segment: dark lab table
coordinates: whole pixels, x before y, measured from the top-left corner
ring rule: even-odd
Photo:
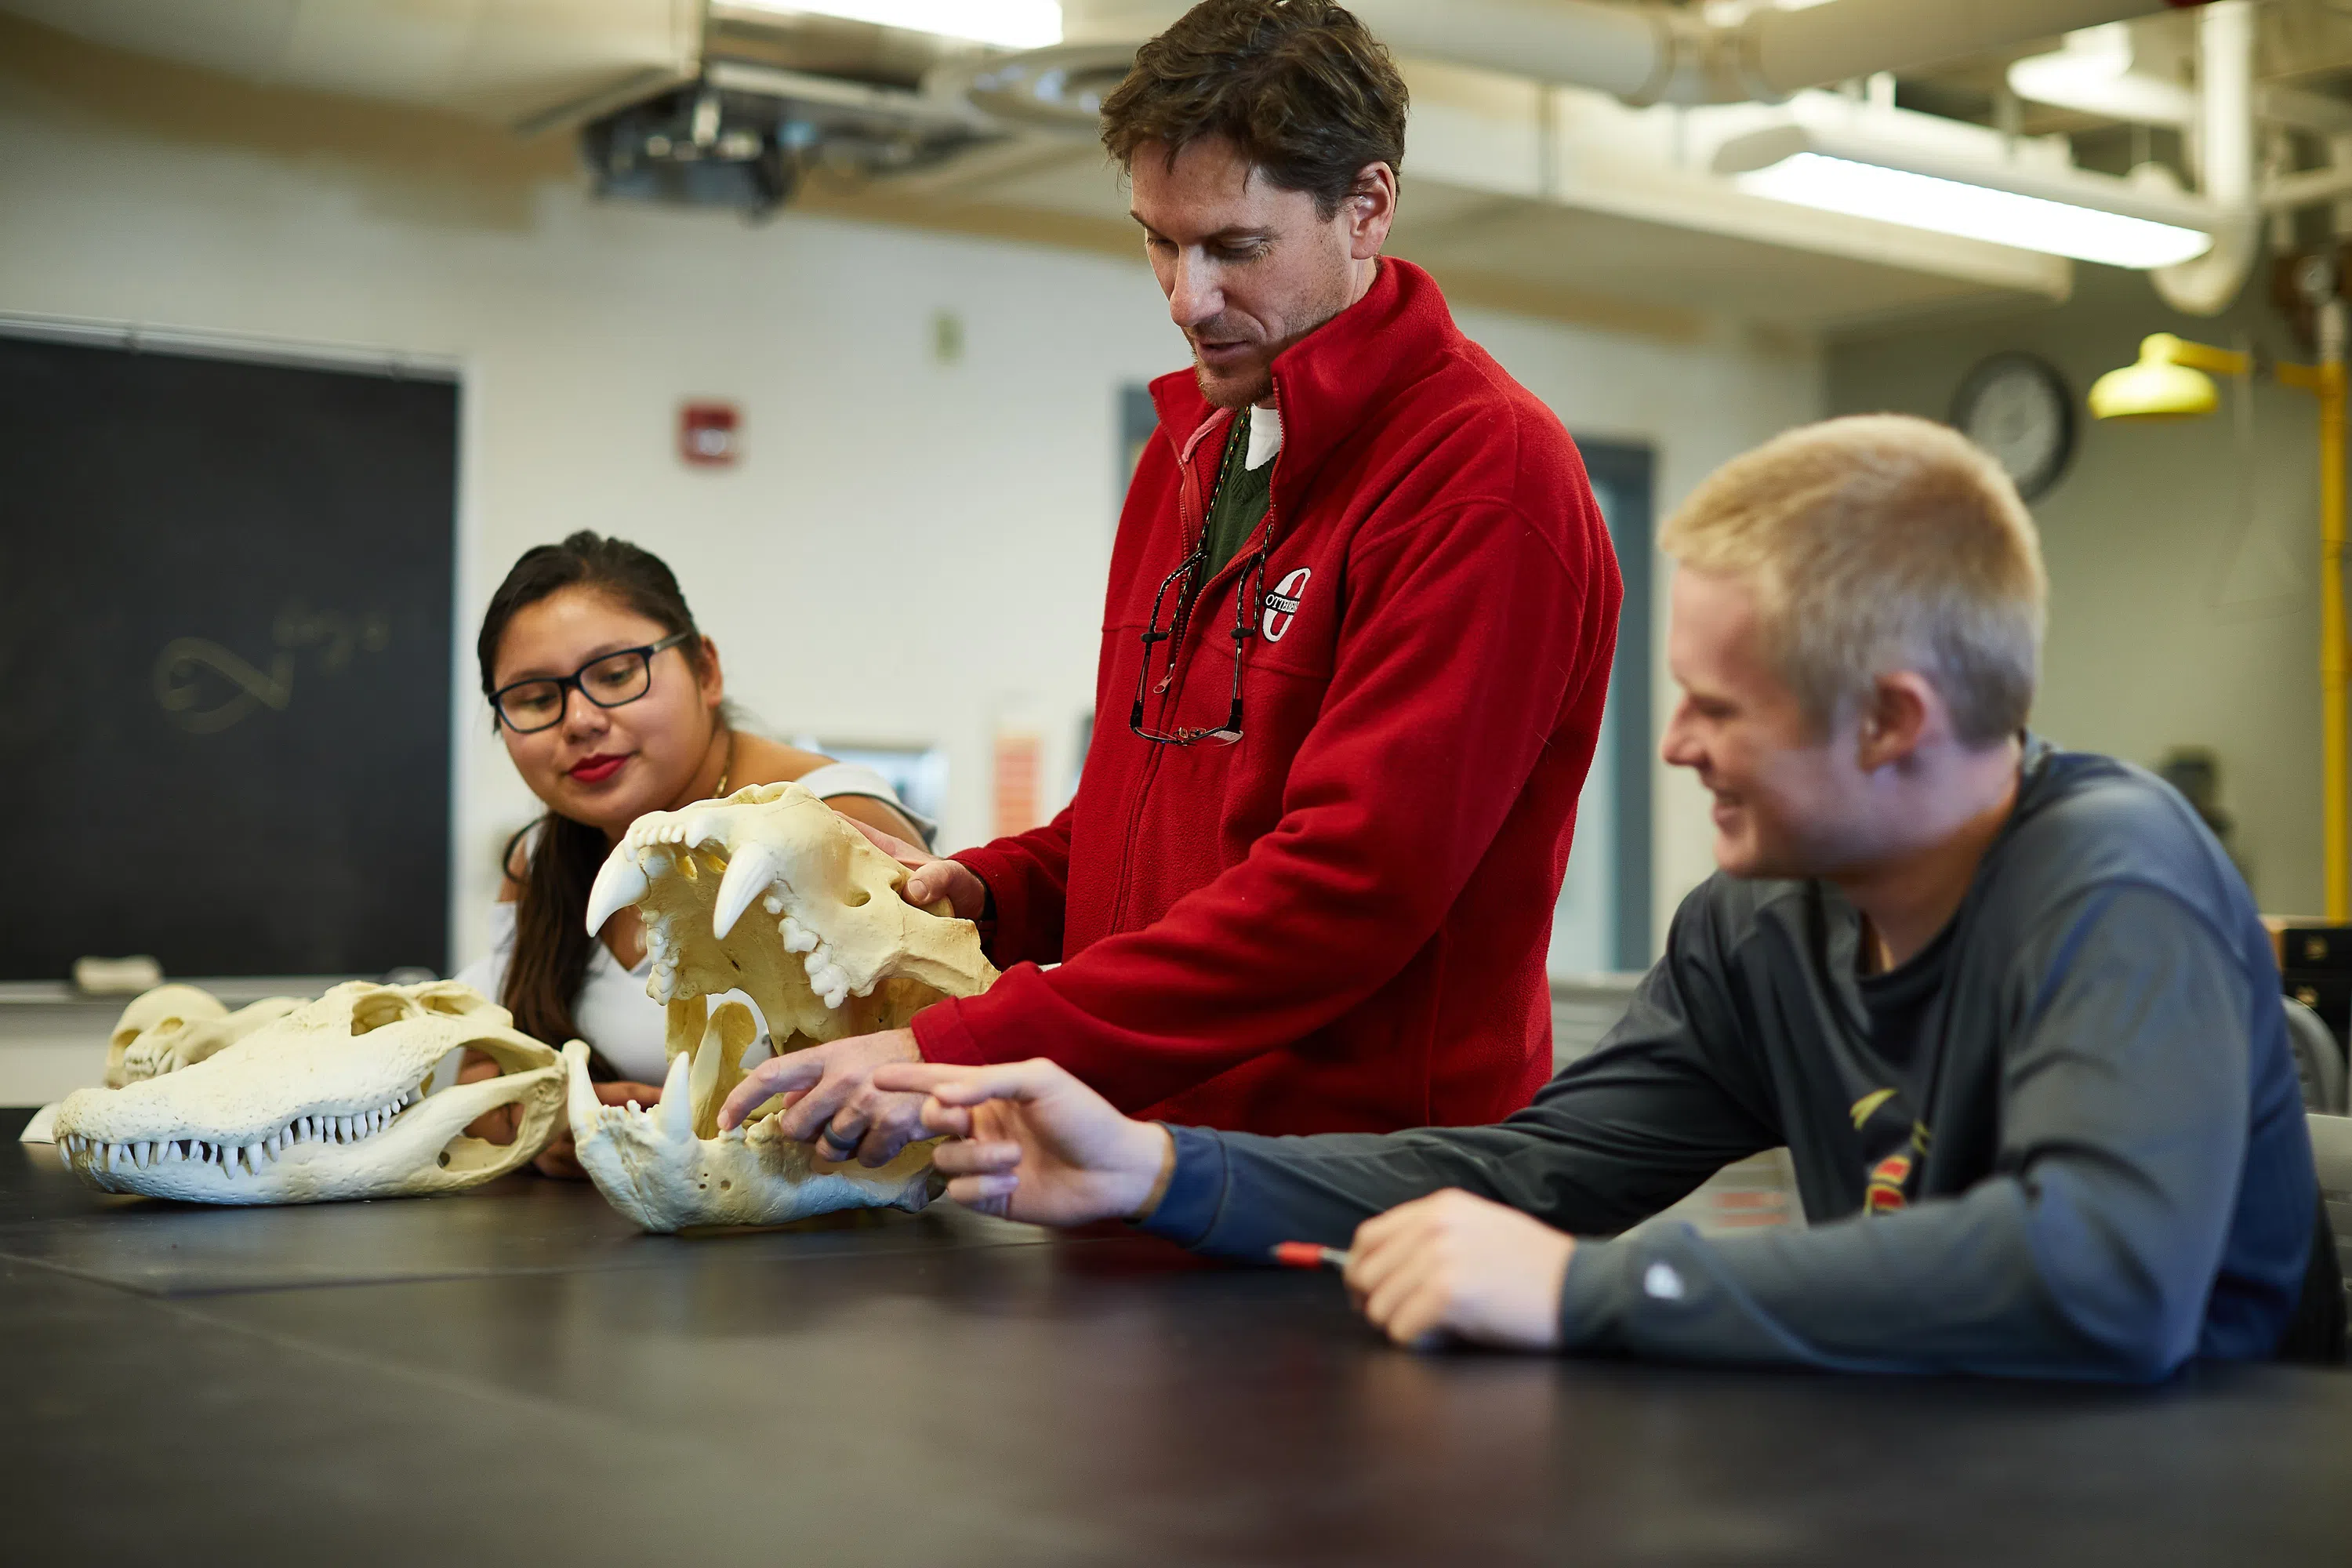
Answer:
[[[367,1562],[872,1564],[1201,1563],[2352,1563],[2352,1376],[2264,1367],[2203,1368],[2160,1390],[1830,1377],[1387,1349],[1360,1326],[1331,1277],[1212,1267],[1138,1236],[1059,1238],[940,1205],[925,1215],[845,1216],[786,1230],[687,1239],[641,1237],[584,1185],[515,1177],[459,1197],[250,1211],[100,1196],[15,1139],[25,1113],[0,1111],[0,1560]]]

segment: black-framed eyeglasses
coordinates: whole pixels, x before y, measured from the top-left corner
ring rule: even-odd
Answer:
[[[1188,746],[1205,742],[1229,745],[1242,738],[1244,647],[1256,626],[1253,612],[1262,592],[1267,549],[1262,544],[1239,574],[1236,585],[1234,623],[1230,634],[1234,646],[1234,664],[1229,711],[1224,723],[1213,728],[1180,728],[1164,732],[1147,726],[1144,720],[1147,699],[1152,693],[1153,647],[1163,641],[1171,645],[1166,669],[1160,679],[1158,690],[1164,694],[1173,681],[1176,658],[1194,599],[1191,579],[1207,565],[1205,530],[1202,544],[1162,581],[1155,599],[1151,617],[1141,637],[1142,656],[1130,721],[1130,731],[1152,743]],[[1160,616],[1171,589],[1179,595],[1167,630],[1160,629]]]
[[[515,681],[491,693],[488,699],[498,717],[513,733],[525,734],[543,731],[561,722],[566,710],[568,691],[576,691],[588,701],[609,710],[641,699],[649,689],[651,659],[660,652],[691,640],[693,632],[679,632],[653,644],[606,653],[584,665],[570,676],[560,678],[539,677]]]

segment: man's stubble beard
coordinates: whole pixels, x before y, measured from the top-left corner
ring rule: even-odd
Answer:
[[[1265,401],[1273,395],[1273,382],[1270,358],[1247,383],[1213,381],[1206,367],[1196,364],[1196,382],[1204,398],[1213,407],[1236,410]]]
[[[1219,385],[1196,358],[1196,382],[1205,400],[1213,407],[1235,410],[1269,401],[1274,395],[1273,362],[1281,355],[1350,308],[1349,278],[1343,271],[1335,278],[1333,289],[1316,308],[1312,322],[1271,347],[1247,383],[1231,382]]]

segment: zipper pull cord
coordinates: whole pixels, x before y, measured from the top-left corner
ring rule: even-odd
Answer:
[[[1202,510],[1200,538],[1189,560],[1186,579],[1170,629],[1171,651],[1169,664],[1160,682],[1153,689],[1155,696],[1167,694],[1176,675],[1191,611],[1201,585],[1202,568],[1205,567],[1217,499],[1222,494],[1237,453],[1245,446],[1243,423],[1238,417],[1229,424],[1216,474]]]

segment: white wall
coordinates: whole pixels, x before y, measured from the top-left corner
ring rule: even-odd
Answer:
[[[1000,722],[1041,731],[1049,781],[1067,777],[1076,720],[1087,709],[1115,494],[1115,388],[1181,364],[1183,353],[1140,261],[786,214],[762,229],[725,215],[592,204],[561,171],[503,191],[462,154],[440,172],[362,147],[294,145],[247,126],[231,84],[198,81],[188,109],[165,116],[82,81],[65,89],[0,62],[0,310],[348,343],[455,358],[466,367],[458,622],[456,958],[481,945],[496,843],[532,809],[478,713],[470,643],[481,605],[519,552],[582,525],[625,534],[668,558],[726,660],[732,694],[781,731],[942,742],[952,756],[947,841],[967,843],[987,830],[989,736]],[[1719,337],[1668,343],[1471,310],[1464,324],[1580,431],[1655,442],[1664,508],[1721,458],[1818,410],[1818,365],[1810,350]],[[731,472],[689,469],[672,452],[676,405],[697,394],[737,399],[746,411],[745,461]],[[1661,786],[1659,918],[1706,868],[1705,822],[1686,787]],[[930,322],[940,309],[961,315],[967,349],[960,364],[934,363]]]
[[[2233,842],[2263,908],[2295,914],[2323,907],[2319,726],[2316,404],[2308,395],[2266,384],[2254,389],[2251,427],[2242,431],[2230,406],[2217,418],[2157,426],[2084,424],[2074,468],[2034,508],[2051,579],[2050,628],[2034,725],[2057,742],[2153,765],[2174,746],[2209,746],[2221,759],[2221,805],[2237,820]],[[2264,299],[2266,274],[2259,272],[2239,305],[2221,319],[2200,320],[2170,312],[2142,277],[2084,266],[2074,302],[1998,319],[1884,333],[1836,345],[1829,358],[1830,397],[1837,412],[1905,411],[1944,418],[1961,379],[1986,354],[2014,348],[2042,353],[2067,375],[2078,403],[2099,374],[2133,362],[2140,337],[2160,330],[2221,344],[2253,342],[2287,360],[2309,356]]]
[[[1587,331],[1477,310],[1464,310],[1462,324],[1580,436],[1647,443],[1656,451],[1655,516],[1659,521],[1717,466],[1783,429],[1819,417],[1822,405],[1820,362],[1814,346],[1722,324],[1700,342],[1676,343]],[[1689,773],[1654,766],[1654,922],[1657,951],[1680,898],[1714,869],[1706,798]],[[1663,652],[1670,572],[1662,559],[1653,567],[1653,723],[1662,725],[1676,700]]]

